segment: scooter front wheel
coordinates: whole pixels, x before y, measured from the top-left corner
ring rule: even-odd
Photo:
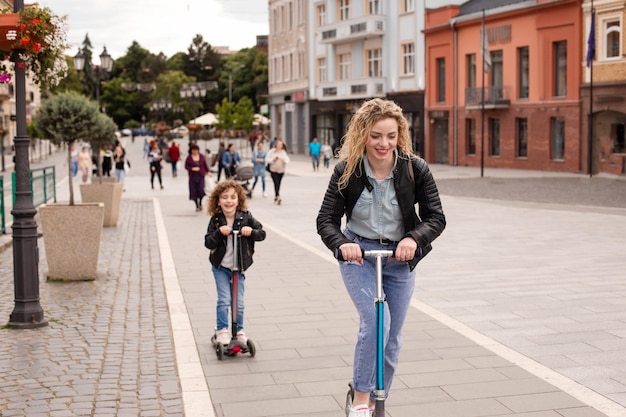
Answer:
[[[254,357],[256,353],[256,347],[253,341],[249,339],[247,341],[247,345],[249,353],[250,353],[251,357]]]
[[[352,382],[348,382],[349,390],[347,394],[346,395],[346,402],[345,411],[347,417],[350,413],[351,409],[353,405],[354,395],[354,388],[352,384]]]
[[[222,360],[224,355],[224,346],[220,343],[216,343],[216,353],[218,360]]]

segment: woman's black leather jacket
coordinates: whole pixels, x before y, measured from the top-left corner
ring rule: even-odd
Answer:
[[[252,265],[253,261],[254,247],[255,241],[261,241],[265,239],[267,233],[262,229],[262,224],[255,219],[249,211],[237,211],[235,215],[235,220],[233,226],[233,230],[241,230],[242,227],[247,226],[252,227],[252,234],[248,237],[244,237],[239,234],[238,243],[239,253],[238,257],[240,270],[245,271]],[[224,236],[219,230],[220,227],[227,224],[225,217],[222,212],[213,216],[209,223],[205,237],[205,247],[211,251],[209,258],[212,265],[216,267],[220,266],[226,252],[227,243],[227,239],[232,239],[232,234],[228,236]]]
[[[409,160],[407,156],[400,153],[393,171],[393,181],[398,202],[402,215],[405,233],[403,237],[412,237],[417,243],[422,252],[422,256],[409,261],[411,271],[423,257],[432,249],[431,242],[440,235],[446,226],[446,222],[436,184],[426,163],[422,158],[412,159],[413,169],[413,176],[409,169]],[[341,220],[344,215],[350,220],[354,206],[365,188],[371,192],[372,187],[365,173],[363,161],[357,166],[346,187],[338,191],[337,183],[345,168],[345,162],[341,161],[335,167],[317,217],[317,230],[325,245],[333,252],[341,245],[345,243],[352,243],[341,231]],[[419,217],[415,210],[415,204],[419,205]]]

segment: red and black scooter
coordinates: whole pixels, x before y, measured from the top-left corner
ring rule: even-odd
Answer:
[[[217,342],[215,334],[212,336],[211,341],[216,351],[218,360],[222,360],[224,354],[230,356],[234,356],[238,353],[250,353],[251,357],[255,357],[256,349],[254,342],[249,338],[245,344],[237,340],[237,332],[238,326],[237,319],[238,299],[239,269],[238,254],[239,250],[238,243],[238,238],[239,230],[232,230],[233,240],[233,267],[231,279],[231,327],[232,335],[230,343],[226,345]]]

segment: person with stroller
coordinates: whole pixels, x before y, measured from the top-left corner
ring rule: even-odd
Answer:
[[[265,161],[266,153],[264,149],[264,145],[262,140],[257,142],[257,149],[253,152],[251,157],[253,164],[254,181],[252,186],[250,190],[250,196],[252,196],[252,193],[259,179],[261,179],[262,191],[262,196],[267,198],[265,178],[266,166]]]
[[[205,156],[200,153],[198,145],[192,144],[190,148],[190,152],[185,161],[185,168],[188,172],[189,198],[190,200],[194,201],[197,213],[202,210],[202,200],[205,195],[205,178],[208,173],[209,175],[209,168]]]
[[[363,103],[353,117],[317,217],[317,230],[326,246],[333,252],[339,251],[343,259],[339,265],[344,284],[359,314],[360,322],[354,356],[353,369],[354,404],[348,417],[370,417],[373,408],[376,371],[376,316],[371,306],[376,293],[375,263],[372,258],[364,258],[361,250],[395,250],[395,257],[384,260],[382,272],[384,295],[387,301],[385,307],[384,386],[387,397],[397,367],[401,343],[401,333],[415,285],[415,267],[420,259],[430,251],[432,241],[440,235],[445,228],[446,222],[436,184],[426,162],[413,154],[406,120],[400,107],[392,101],[376,98]],[[344,214],[347,220],[344,230],[340,230]],[[419,217],[415,210],[415,204],[419,204]]]
[[[282,199],[280,195],[280,189],[286,166],[291,161],[288,155],[286,146],[282,140],[277,139],[273,148],[269,150],[266,156],[265,161],[268,166],[274,186],[275,196],[274,203],[278,205],[282,204]]]
[[[237,324],[236,335],[238,342],[246,344],[247,338],[244,328],[244,307],[245,279],[244,272],[253,264],[254,242],[265,240],[266,234],[261,224],[247,209],[246,191],[235,179],[228,179],[216,184],[209,197],[208,206],[208,212],[211,216],[205,237],[205,247],[210,250],[209,260],[212,266],[212,272],[215,279],[217,294],[215,338],[217,343],[224,345],[229,344],[231,340],[229,326],[228,314],[231,303],[231,281],[233,266],[233,249],[232,230],[239,230],[238,248],[240,252],[238,269],[237,314],[236,320]]]
[[[241,163],[241,158],[239,154],[236,150],[234,144],[230,144],[227,149],[222,158],[222,163],[226,177],[226,178],[230,178],[236,176],[236,171],[237,165]]]

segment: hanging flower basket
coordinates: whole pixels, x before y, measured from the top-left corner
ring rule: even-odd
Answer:
[[[0,10],[0,55],[14,63],[21,68],[25,68],[35,82],[45,88],[57,85],[60,80],[66,76],[68,68],[65,58],[65,51],[68,47],[67,42],[67,30],[66,17],[60,17],[56,15],[47,7],[28,6],[17,14],[8,9]],[[7,73],[8,69],[4,61],[0,66],[0,82],[9,82],[11,77]]]

